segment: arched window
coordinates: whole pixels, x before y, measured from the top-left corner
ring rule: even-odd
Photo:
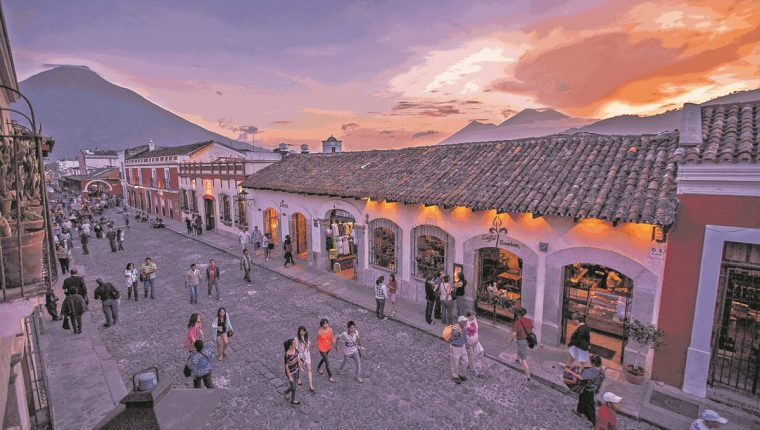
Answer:
[[[451,265],[450,261],[454,247],[453,238],[445,231],[435,226],[429,225],[421,225],[414,228],[412,232],[412,275],[419,278],[423,278],[429,275],[434,275],[441,271],[446,272]]]
[[[370,222],[370,263],[375,266],[395,271],[398,267],[398,263],[397,259],[399,254],[398,250],[400,238],[400,227],[388,219],[375,219]]]
[[[279,224],[278,214],[277,210],[273,208],[266,208],[264,212],[264,234],[270,234],[272,239],[273,243],[277,244],[279,243],[278,230],[278,222]]]

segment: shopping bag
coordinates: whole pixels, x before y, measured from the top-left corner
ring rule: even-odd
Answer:
[[[70,324],[69,317],[67,316],[65,316],[63,322],[63,329],[67,330],[71,329]]]

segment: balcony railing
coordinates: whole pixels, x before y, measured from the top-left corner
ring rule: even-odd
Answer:
[[[179,173],[186,175],[243,175],[245,172],[245,164],[241,161],[227,161],[223,162],[197,163],[179,163]]]

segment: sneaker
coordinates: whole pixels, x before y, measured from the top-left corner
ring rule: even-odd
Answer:
[[[358,383],[362,383],[365,381],[361,378],[356,378],[356,380]]]

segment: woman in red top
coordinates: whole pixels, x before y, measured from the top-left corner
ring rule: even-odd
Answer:
[[[322,319],[320,322],[320,327],[317,334],[317,345],[321,358],[317,368],[319,374],[323,374],[322,366],[324,363],[330,382],[334,382],[330,368],[328,356],[329,352],[333,348],[335,341],[332,328],[330,327],[327,319]]]
[[[513,339],[517,341],[518,359],[529,382],[532,378],[527,359],[529,347],[528,346],[527,336],[533,329],[533,325],[530,319],[525,317],[527,312],[524,308],[520,307],[515,310],[516,319],[512,327]]]
[[[203,334],[201,319],[198,313],[193,313],[190,318],[187,327],[188,328],[186,338],[184,344],[184,348],[189,352],[195,351],[194,342],[197,340],[204,340],[204,332]]]

